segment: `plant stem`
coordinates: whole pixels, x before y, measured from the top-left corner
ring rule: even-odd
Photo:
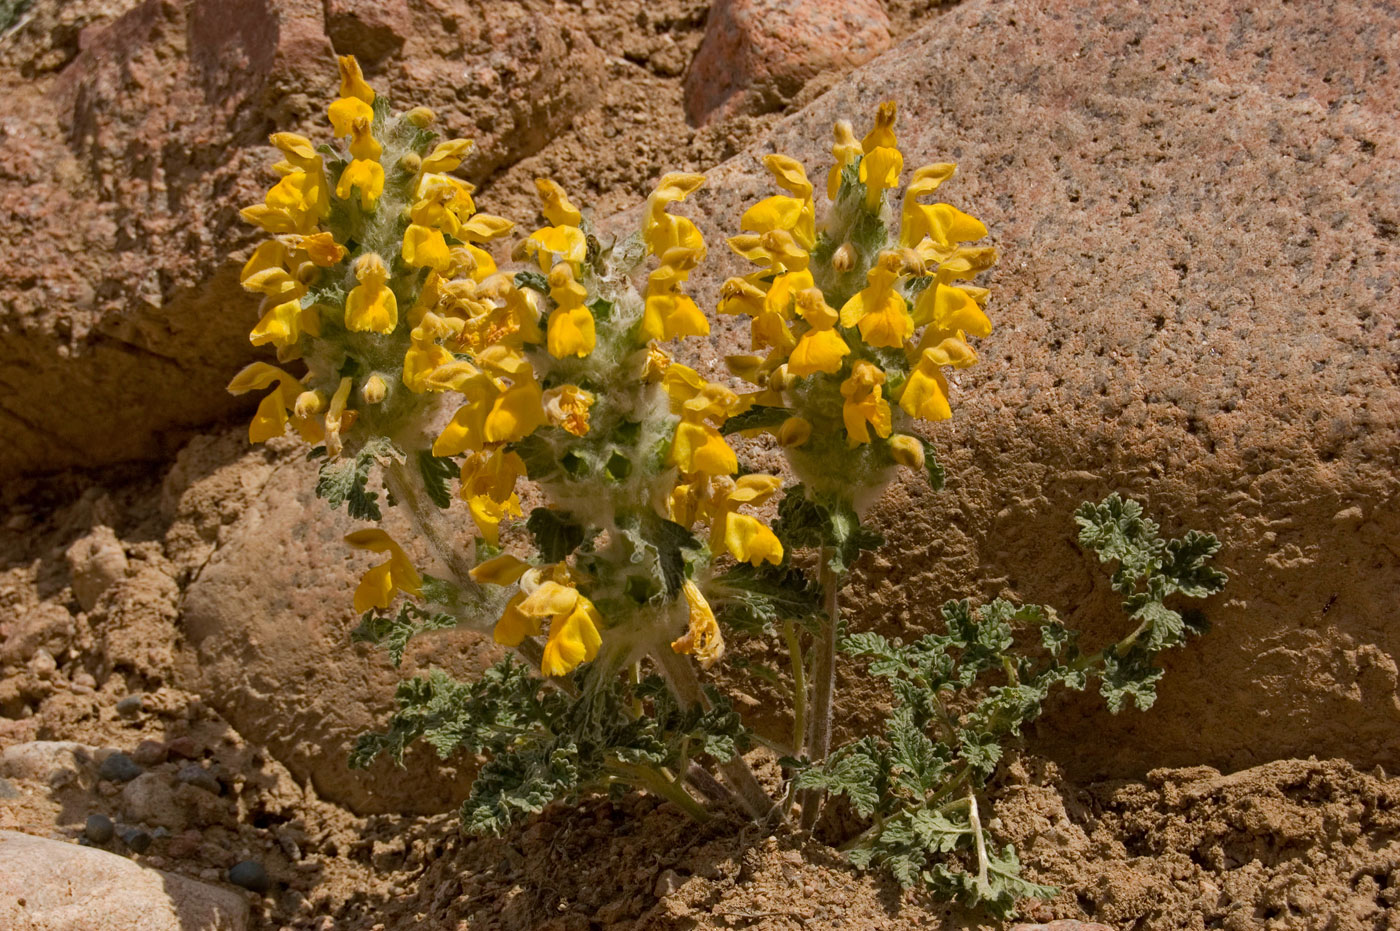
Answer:
[[[457,548],[441,511],[428,497],[421,476],[408,462],[392,462],[383,469],[386,484],[400,507],[407,513],[418,532],[427,542],[432,553],[449,571],[453,581],[465,594],[480,593],[480,587],[470,576],[471,565],[465,553]]]
[[[668,800],[674,804],[693,820],[702,824],[710,821],[711,815],[677,783],[672,782],[656,771],[644,766],[614,762],[607,765],[608,769],[634,785]]]
[[[973,834],[978,863],[978,869],[977,880],[979,889],[986,889],[988,885],[987,879],[988,865],[985,842],[980,819],[976,797],[974,792],[969,790],[967,800],[969,807],[969,821]]]
[[[804,663],[799,634],[793,621],[789,619],[784,621],[784,632],[789,658],[793,683],[794,724],[793,729],[792,746],[796,755],[801,753],[806,733],[807,686]]]
[[[840,613],[839,599],[840,577],[829,565],[835,554],[834,547],[823,547],[820,552],[819,581],[824,595],[825,611],[821,633],[816,645],[812,682],[812,699],[808,724],[806,749],[808,758],[815,764],[825,760],[830,750],[831,734],[831,718],[835,685],[835,659],[837,631]],[[801,826],[805,831],[815,827],[824,795],[821,790],[809,789],[801,793]]]
[[[736,754],[731,760],[721,762],[721,771],[736,793],[742,806],[755,821],[763,822],[768,819],[775,806],[762,787],[744,757]],[[662,648],[651,654],[664,673],[669,686],[679,701],[686,706],[710,707],[689,659],[672,651]]]

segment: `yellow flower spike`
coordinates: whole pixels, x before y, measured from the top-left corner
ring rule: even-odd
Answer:
[[[546,417],[549,423],[564,430],[572,435],[581,437],[587,434],[590,428],[589,423],[590,410],[596,399],[594,394],[574,385],[563,385],[544,392],[542,397]]]
[[[343,448],[342,433],[352,426],[358,415],[356,411],[347,409],[349,396],[354,380],[348,376],[341,378],[337,389],[332,396],[327,407],[324,419],[324,437],[328,457],[333,459],[338,457]]]
[[[766,561],[776,565],[782,562],[783,548],[773,531],[756,518],[730,511],[724,515],[723,534],[724,549],[740,562],[747,562],[756,567]]]
[[[917,471],[923,469],[925,464],[925,453],[922,443],[915,437],[902,434],[895,434],[890,439],[890,448],[892,457],[898,464]]]
[[[352,126],[353,139],[350,145],[351,161],[341,174],[336,187],[336,196],[343,200],[349,199],[354,191],[358,191],[361,207],[366,210],[373,209],[384,189],[385,172],[378,160],[382,152],[382,146],[371,134],[370,121],[356,118]]]
[[[340,76],[339,98],[330,105],[328,112],[334,135],[338,138],[350,136],[355,121],[361,119],[372,121],[375,92],[365,81],[360,66],[354,56],[339,56],[338,61]]]
[[[861,359],[854,364],[851,375],[841,384],[841,392],[844,399],[843,408],[843,421],[848,437],[848,445],[852,447],[871,441],[868,427],[873,426],[877,435],[881,437],[889,437],[892,427],[892,413],[888,402],[883,397],[882,386],[886,379],[885,373],[875,365]]]
[[[390,557],[388,561],[365,573],[354,595],[354,606],[357,613],[363,613],[374,608],[387,609],[396,590],[415,597],[421,594],[422,578],[403,549],[383,530],[372,528],[353,532],[345,537],[344,541],[354,548],[377,553],[388,553]]]
[[[684,475],[704,474],[713,476],[734,474],[738,468],[737,457],[717,429],[707,424],[682,421],[677,427],[669,455],[670,464],[677,466]]]
[[[724,640],[712,610],[697,586],[690,579],[683,582],[683,593],[688,606],[688,628],[686,633],[671,644],[673,651],[680,654],[694,655],[703,670],[710,668],[722,657],[725,651]]]
[[[587,294],[586,289],[575,280],[569,264],[559,264],[549,272],[550,296],[558,305],[549,315],[547,335],[547,351],[555,358],[564,358],[571,355],[581,358],[592,352],[596,344],[595,318],[584,304]]]
[[[785,448],[791,448],[798,447],[804,444],[810,439],[813,428],[811,422],[799,416],[792,416],[783,421],[778,430],[776,436],[780,445]]]
[[[646,202],[642,228],[642,234],[649,253],[664,257],[671,249],[681,248],[696,251],[702,261],[706,253],[703,238],[695,224],[686,217],[669,214],[666,209],[669,205],[683,200],[701,186],[705,179],[703,175],[688,173],[669,173],[663,177]]]
[[[863,154],[859,169],[859,178],[866,186],[866,206],[873,211],[883,199],[883,191],[897,186],[899,177],[903,169],[903,157],[897,147],[893,127],[896,115],[896,104],[892,101],[886,101],[878,108],[874,127],[861,142]]]
[[[562,186],[549,178],[535,178],[536,191],[541,201],[541,212],[551,226],[578,227],[582,221],[582,214],[569,200]]]
[[[388,271],[383,259],[374,253],[368,253],[356,259],[354,271],[359,284],[351,290],[346,299],[345,312],[345,325],[351,332],[374,332],[384,334],[390,333],[396,328],[398,321],[397,300],[393,292],[387,285]]]
[[[914,324],[904,297],[894,289],[894,285],[903,268],[902,260],[898,252],[889,251],[881,253],[876,265],[867,273],[868,283],[866,288],[851,297],[841,309],[840,318],[843,327],[858,326],[863,340],[870,346],[890,348],[902,347],[914,333]]]
[[[457,169],[475,144],[471,140],[457,138],[438,143],[430,154],[422,160],[420,169],[423,173],[432,174],[446,173]]]
[[[817,373],[834,374],[842,367],[844,357],[852,351],[843,337],[833,328],[840,318],[836,311],[827,305],[820,289],[808,288],[799,292],[796,297],[797,311],[811,327],[797,342],[791,351],[787,360],[788,371],[795,376],[805,376]]]
[[[827,184],[828,199],[834,203],[838,197],[842,173],[846,167],[856,164],[863,154],[861,143],[855,137],[850,122],[843,119],[836,122],[833,127],[834,141],[832,152],[835,163],[828,173]]]

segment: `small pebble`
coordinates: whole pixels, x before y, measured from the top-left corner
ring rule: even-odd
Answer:
[[[104,844],[110,841],[114,835],[114,825],[110,818],[102,814],[95,813],[88,816],[85,824],[84,835],[90,841],[97,844]]]
[[[658,876],[653,889],[653,894],[658,898],[664,898],[675,892],[683,884],[684,880],[675,870],[667,869]]]
[[[228,882],[262,895],[266,893],[270,887],[270,880],[266,871],[257,861],[245,860],[234,865],[228,872]]]
[[[143,766],[153,766],[165,762],[167,755],[167,747],[159,741],[149,740],[142,740],[133,750],[131,756],[134,761]]]
[[[187,830],[181,834],[173,837],[167,846],[167,852],[172,858],[188,859],[197,855],[202,839],[200,832],[196,830]]]
[[[197,746],[194,740],[188,736],[181,736],[170,741],[165,745],[169,756],[187,759],[195,759],[199,755]]]
[[[122,752],[117,752],[108,756],[101,764],[99,768],[99,777],[114,782],[129,782],[142,774],[143,770],[131,757]]]
[[[217,778],[202,766],[196,763],[190,763],[182,767],[177,774],[177,781],[203,789],[218,796],[222,791],[222,786]]]
[[[0,777],[0,799],[10,799],[19,798],[21,794],[17,787],[12,783],[6,779]]]
[[[84,671],[80,671],[72,676],[71,680],[74,686],[91,690],[95,689],[97,685],[96,679],[91,674]]]
[[[140,854],[145,853],[150,847],[152,843],[152,838],[150,834],[143,830],[135,828],[127,828],[122,831],[121,838],[124,844],[135,853]]]
[[[125,696],[116,703],[115,707],[118,714],[127,717],[134,716],[142,710],[144,696],[140,693]]]

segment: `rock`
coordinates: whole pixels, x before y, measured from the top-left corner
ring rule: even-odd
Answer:
[[[123,545],[109,526],[99,526],[70,546],[66,553],[74,594],[84,611],[93,611],[102,595],[115,583],[126,576],[128,564]]]
[[[106,844],[114,837],[115,829],[112,820],[104,814],[91,814],[86,820],[84,831],[84,837],[96,844]]]
[[[7,746],[0,755],[0,775],[15,779],[28,780],[50,784],[65,783],[77,778],[79,774],[90,769],[95,758],[95,748],[74,742],[32,741]]]
[[[1127,631],[1104,572],[1074,546],[1073,508],[1115,490],[1141,498],[1172,534],[1193,526],[1225,541],[1219,563],[1233,577],[1224,594],[1206,606],[1215,630],[1170,656],[1152,711],[1108,715],[1095,694],[1053,700],[1034,728],[1032,749],[1053,756],[1075,778],[1136,775],[1157,766],[1203,763],[1230,771],[1275,758],[1344,756],[1363,766],[1400,763],[1400,628],[1391,617],[1400,574],[1400,396],[1393,375],[1400,273],[1400,136],[1391,117],[1400,101],[1400,55],[1379,7],[1355,0],[1305,8],[1277,0],[1253,4],[1247,17],[1229,0],[1140,4],[966,0],[777,127],[749,152],[716,169],[682,211],[700,222],[712,256],[691,278],[698,301],[713,308],[720,282],[748,267],[722,247],[746,207],[776,191],[758,159],[774,150],[802,159],[820,188],[829,164],[830,123],[849,117],[863,134],[879,101],[899,101],[898,136],[908,167],[955,159],[959,173],[938,194],[984,220],[1002,259],[987,277],[994,332],[978,346],[981,363],[956,375],[953,420],[925,428],[949,473],[948,490],[935,495],[906,475],[870,516],[886,537],[884,570],[862,559],[849,594],[852,627],[911,637],[936,626],[937,607],[948,598],[1004,596],[1070,610],[1092,648]],[[869,729],[876,698],[844,674],[843,733]],[[729,319],[716,326],[715,356],[747,346]]]
[[[21,473],[172,455],[197,427],[253,407],[223,390],[231,375],[255,356],[246,333],[257,320],[257,303],[237,285],[237,273],[258,233],[239,218],[237,209],[261,198],[277,155],[265,142],[273,129],[324,133],[324,109],[337,90],[336,52],[366,52],[373,83],[394,100],[434,107],[445,133],[475,138],[478,147],[466,169],[475,182],[541,147],[597,98],[605,58],[584,33],[555,24],[544,0],[510,0],[477,6],[410,0],[381,3],[305,0],[125,0],[104,6],[114,14],[91,17],[59,59],[35,71],[34,56],[0,56],[0,87],[8,101],[0,129],[0,409],[0,481]]]
[[[125,696],[116,703],[115,709],[118,714],[124,717],[132,717],[139,713],[143,707],[144,696],[139,693]]]
[[[129,820],[153,826],[159,826],[172,831],[184,831],[187,825],[187,814],[177,800],[174,790],[163,774],[145,773],[127,783],[123,788],[121,797],[123,810]]]
[[[239,894],[173,874],[143,867],[123,857],[102,850],[0,830],[0,927],[40,931],[131,931],[244,931],[248,925],[248,905]]]
[[[203,839],[199,830],[187,830],[171,839],[166,848],[167,853],[170,857],[182,859],[193,858],[198,852]]]
[[[130,756],[122,752],[114,752],[100,762],[98,773],[101,778],[113,782],[119,782],[124,783],[132,781],[142,774],[143,770]]]
[[[176,777],[179,782],[199,788],[216,795],[222,794],[223,788],[221,783],[215,776],[202,766],[197,763],[191,763],[181,767]]]
[[[0,800],[20,798],[22,794],[18,788],[7,779],[0,778]]]
[[[196,742],[190,736],[181,736],[170,741],[165,745],[169,756],[187,759],[194,759],[198,757],[199,751]]]
[[[341,542],[355,524],[314,497],[316,466],[295,450],[276,463],[275,480],[267,481],[223,534],[224,543],[215,550],[185,592],[180,622],[186,645],[180,676],[248,741],[261,744],[299,780],[309,780],[319,796],[361,812],[441,812],[459,803],[467,789],[466,760],[451,761],[445,769],[429,754],[404,770],[383,759],[368,770],[349,770],[344,761],[357,735],[384,725],[397,683],[431,663],[460,676],[475,675],[498,656],[486,636],[456,630],[414,639],[399,670],[394,669],[381,649],[351,644],[349,633],[358,623],[350,597],[368,563]],[[263,475],[264,451],[256,450],[214,468],[184,491],[181,498],[215,504],[203,487],[228,488],[246,466]],[[400,539],[409,539],[395,512],[388,512],[385,527]]]
[[[120,835],[124,844],[135,854],[144,854],[150,847],[153,842],[153,838],[151,834],[141,829],[133,827],[121,829]]]
[[[658,898],[665,898],[676,892],[686,882],[686,877],[683,877],[673,869],[667,869],[658,875],[652,893]]]
[[[264,867],[258,861],[240,861],[228,870],[228,882],[264,896],[270,887],[270,879]]]
[[[762,113],[782,109],[811,79],[826,71],[844,71],[864,63],[889,47],[891,40],[889,20],[880,0],[718,0],[710,6],[704,37],[684,81],[687,119],[698,126],[712,119],[743,113]]]
[[[17,613],[15,617],[0,624],[0,664],[25,664],[30,662],[41,649],[51,657],[62,654],[70,647],[76,632],[74,617],[62,605],[49,601],[44,601]]]
[[[167,747],[162,742],[151,740],[142,740],[134,749],[131,755],[133,760],[140,765],[148,767],[158,765],[166,761],[168,753]]]

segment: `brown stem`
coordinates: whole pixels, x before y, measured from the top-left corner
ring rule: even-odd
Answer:
[[[825,613],[821,631],[814,650],[814,666],[812,678],[812,698],[808,710],[806,755],[814,764],[825,760],[830,751],[831,735],[831,721],[835,683],[835,664],[836,642],[840,608],[839,603],[840,577],[829,565],[835,554],[831,547],[823,547],[820,553],[819,580],[824,595]],[[802,829],[811,831],[816,825],[824,793],[815,789],[805,789],[800,796]]]

